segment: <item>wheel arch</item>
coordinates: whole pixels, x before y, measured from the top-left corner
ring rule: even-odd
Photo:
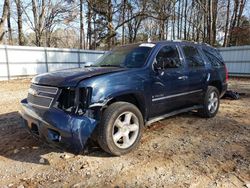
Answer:
[[[213,86],[217,88],[219,92],[220,95],[222,91],[222,85],[221,81],[217,80],[214,80],[212,81],[207,85],[212,86]]]
[[[147,116],[148,111],[147,109],[145,100],[143,94],[137,93],[124,93],[122,94],[116,95],[111,98],[112,99],[107,102],[107,107],[115,102],[127,102],[132,104],[136,106],[140,111],[143,117],[145,123]]]

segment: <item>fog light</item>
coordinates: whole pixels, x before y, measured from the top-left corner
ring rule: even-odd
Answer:
[[[61,137],[59,132],[49,129],[48,132],[48,137],[51,141],[56,142],[60,142],[61,141]]]

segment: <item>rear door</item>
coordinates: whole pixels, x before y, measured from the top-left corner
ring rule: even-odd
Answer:
[[[186,101],[187,105],[191,105],[200,104],[202,101],[204,96],[203,96],[206,85],[206,80],[208,76],[207,70],[205,66],[205,63],[199,50],[196,46],[190,45],[181,45],[181,47],[187,67],[188,72],[189,90],[190,95],[186,99]]]

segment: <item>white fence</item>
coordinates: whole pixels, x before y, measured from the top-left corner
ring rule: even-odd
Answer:
[[[62,69],[82,67],[85,62],[94,62],[106,52],[104,51],[83,50],[75,49],[64,49],[54,48],[32,47],[10,46],[0,46],[0,80],[5,80],[19,77],[30,76],[47,72]],[[238,47],[219,48],[220,53],[225,61],[229,71],[229,75],[244,76],[250,76],[250,46],[240,46]]]
[[[0,80],[5,80],[13,78],[21,77],[26,76],[30,76],[47,72],[57,70],[63,69],[72,68],[82,67],[84,63],[89,62],[94,62],[106,52],[102,51],[85,50],[73,49],[62,49],[54,48],[32,47],[8,46],[0,46]]]
[[[218,48],[225,62],[229,72],[229,75],[236,76],[245,76],[250,77],[250,46],[238,46],[234,47]]]

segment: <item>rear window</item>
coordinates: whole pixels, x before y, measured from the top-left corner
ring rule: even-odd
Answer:
[[[217,67],[224,66],[224,64],[223,59],[217,49],[212,48],[208,47],[202,47],[202,50],[209,63],[214,67]]]
[[[186,58],[187,63],[189,67],[200,67],[204,66],[204,62],[201,56],[196,48],[192,46],[183,46],[182,48],[185,56]]]

